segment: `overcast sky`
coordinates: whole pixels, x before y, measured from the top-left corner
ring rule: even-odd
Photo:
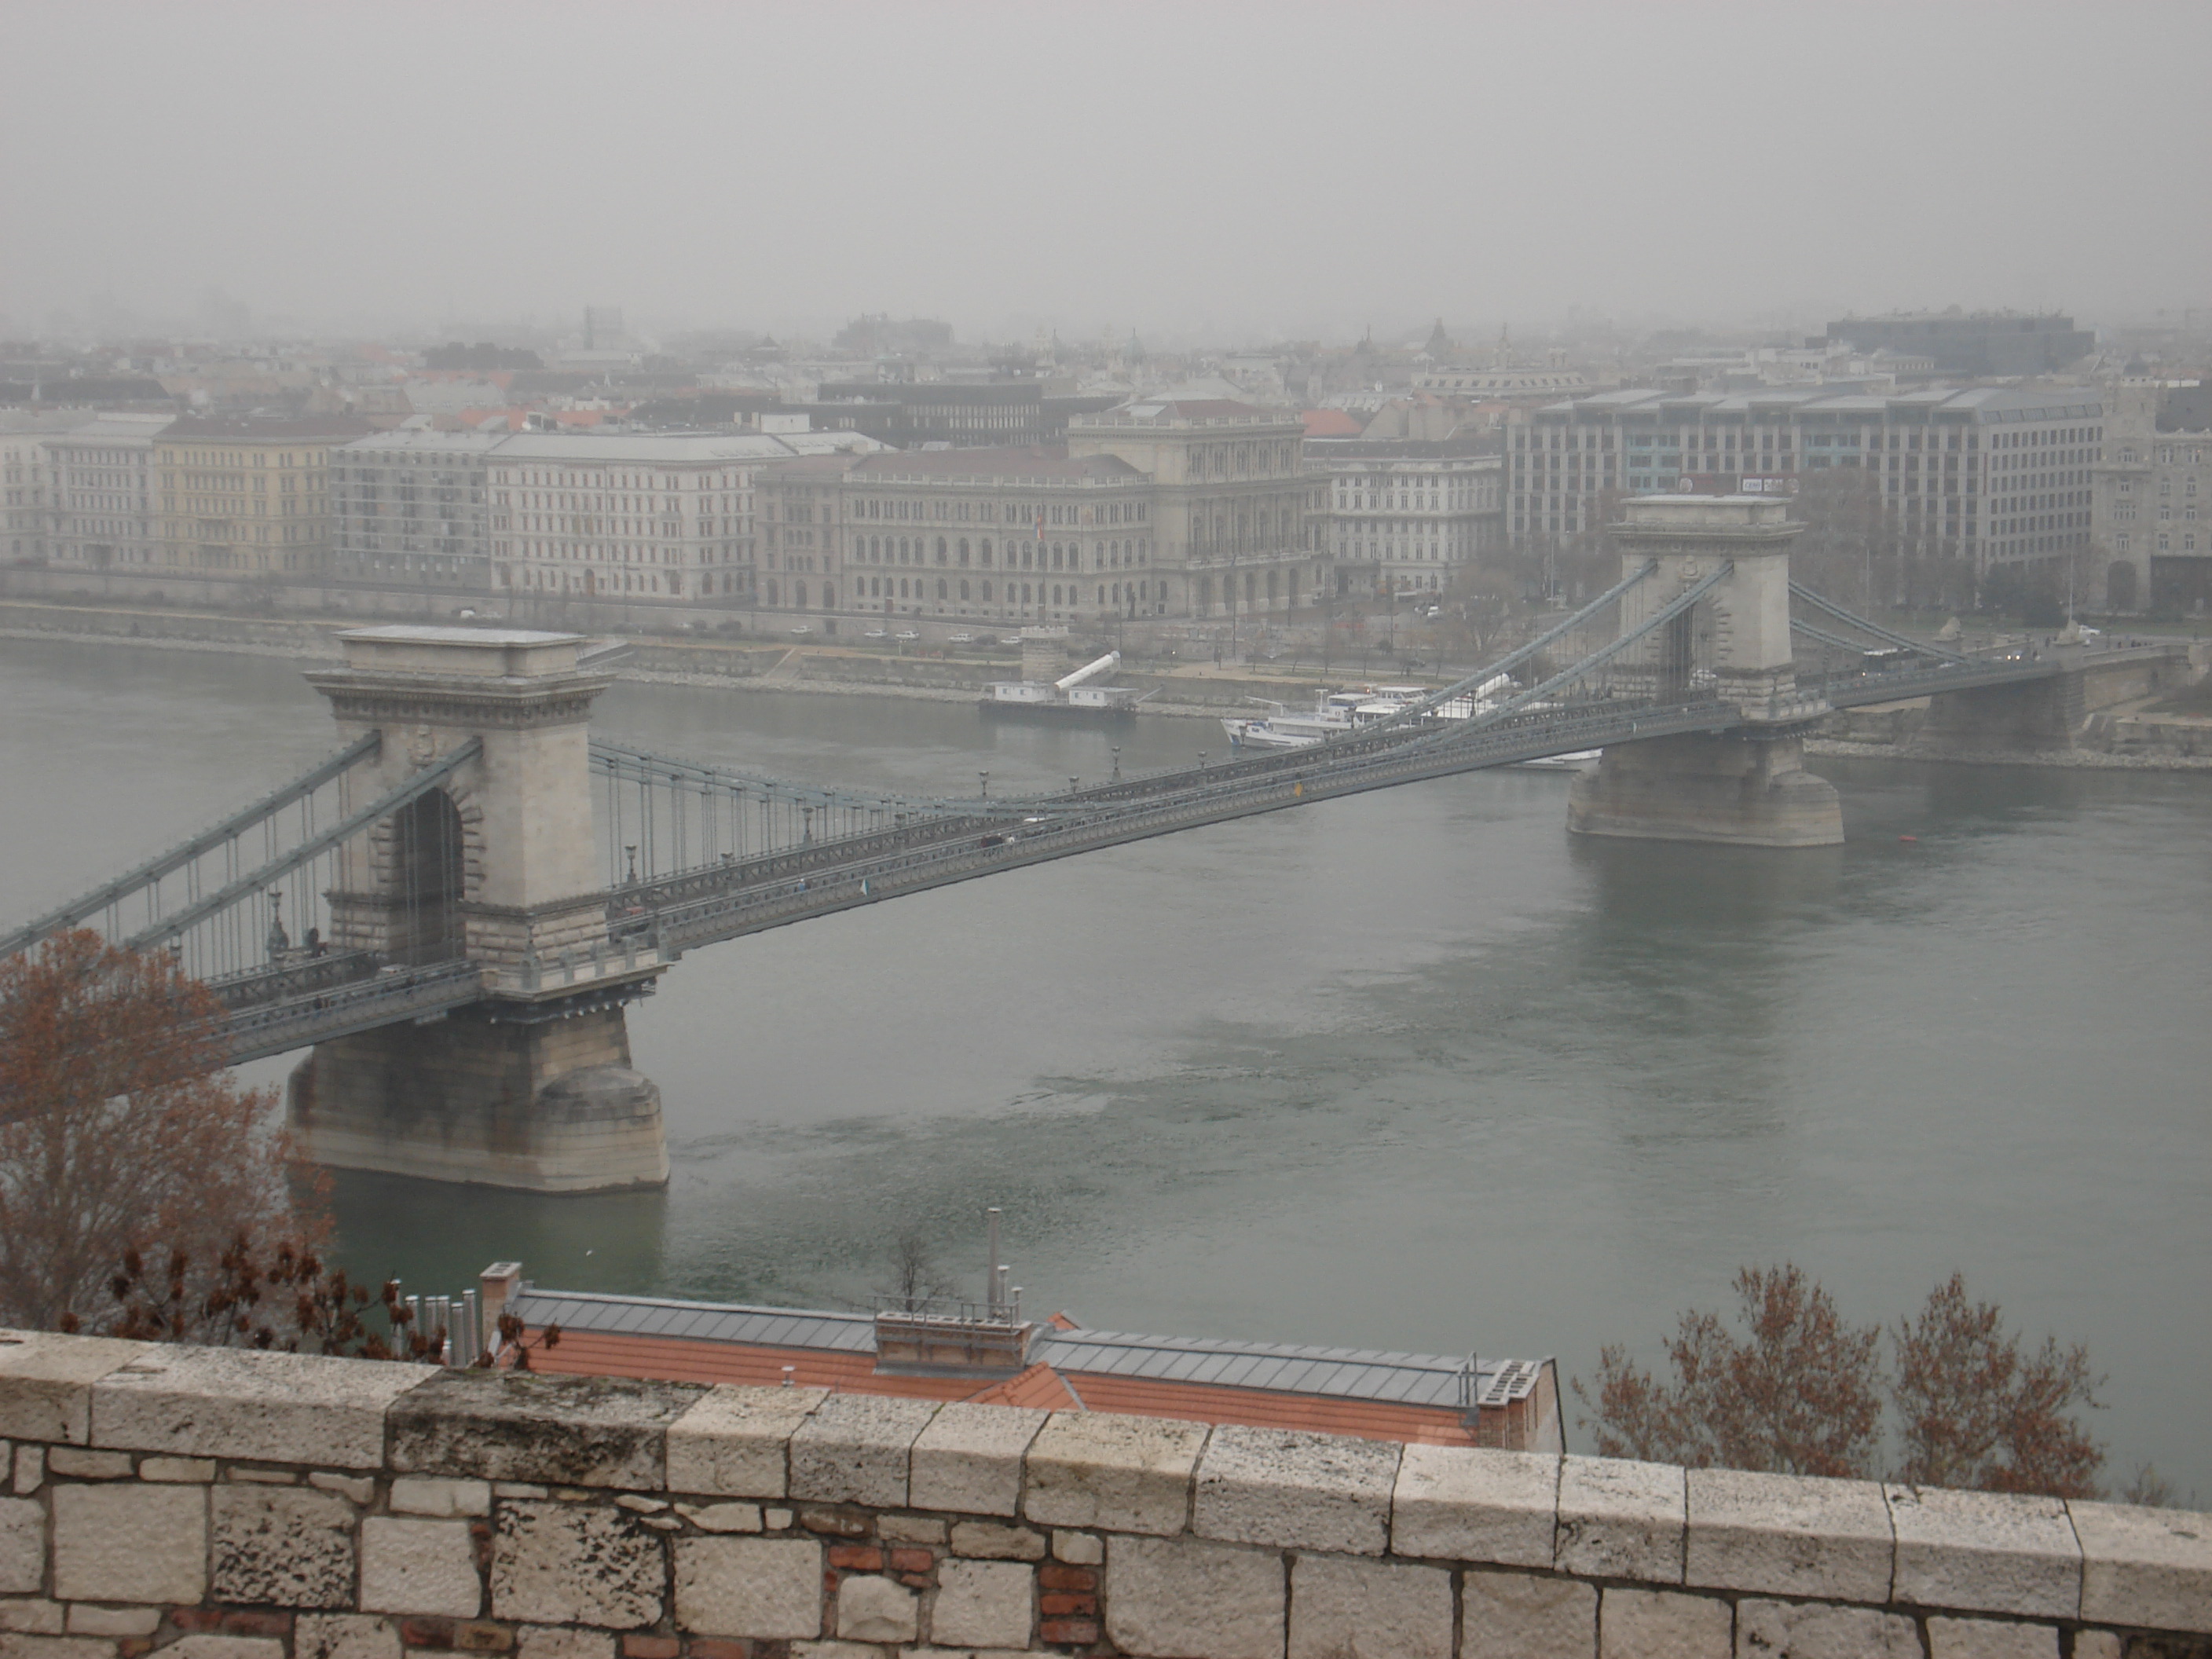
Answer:
[[[575,314],[586,301],[622,306],[635,326],[821,329],[862,310],[944,317],[968,339],[1036,329],[1228,340],[1396,331],[1440,313],[1462,332],[1508,319],[1534,333],[1581,307],[1623,318],[1788,323],[1899,307],[2066,307],[2094,321],[2212,304],[2212,5],[2014,0],[1984,4],[1273,4],[652,3],[647,0],[340,3],[8,0],[0,72],[0,314],[21,329],[110,302],[144,317],[182,314],[216,288],[266,319],[348,330]]]

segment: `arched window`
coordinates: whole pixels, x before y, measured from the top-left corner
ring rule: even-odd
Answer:
[[[981,585],[981,597],[983,601],[988,602],[992,599],[992,583],[988,580],[984,580]]]
[[[1062,604],[1062,590],[1060,585],[1054,585],[1051,591],[1051,604],[1056,607]]]
[[[935,548],[935,562],[940,568],[948,562],[948,545],[945,538],[937,538]]]
[[[771,607],[779,605],[778,583],[771,579],[767,584],[767,602]]]
[[[979,543],[980,563],[984,568],[990,568],[993,562],[992,546],[989,539],[984,539]]]
[[[959,583],[959,597],[961,600],[965,601],[970,598],[969,581],[963,579]]]
[[[898,585],[898,598],[904,599],[908,597],[908,584],[907,579],[900,579]]]
[[[958,542],[957,550],[958,564],[963,568],[970,564],[970,547],[968,541],[964,538]]]
[[[797,609],[805,609],[807,604],[805,586],[804,582],[794,582],[793,591],[793,607]]]

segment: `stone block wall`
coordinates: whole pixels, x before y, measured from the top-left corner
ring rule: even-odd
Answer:
[[[2212,1653],[2212,1516],[1676,1468],[1583,1457],[1377,1443],[1253,1428],[788,1389],[557,1378],[0,1332],[0,1659],[927,1659],[1049,1651],[1167,1659],[2201,1659]]]

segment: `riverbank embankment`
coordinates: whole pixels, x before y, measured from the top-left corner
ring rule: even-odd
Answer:
[[[905,656],[856,647],[714,639],[624,638],[628,648],[611,668],[623,680],[736,690],[973,702],[991,683],[1020,672],[1006,657]],[[2200,711],[2192,701],[2149,700],[2092,714],[2071,745],[2030,750],[1958,750],[1929,743],[1923,731],[1929,700],[1838,712],[1806,745],[1808,754],[1905,758],[1948,763],[2139,770],[2212,770],[2212,707]],[[0,637],[288,658],[307,662],[339,660],[336,634],[364,624],[362,617],[255,616],[173,607],[0,599]],[[1271,701],[1301,706],[1322,682],[1314,675],[1265,676],[1194,664],[1164,672],[1124,671],[1115,680],[1146,694],[1139,711],[1146,716],[1212,719]]]

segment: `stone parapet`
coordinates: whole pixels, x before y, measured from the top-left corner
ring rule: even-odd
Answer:
[[[1051,1651],[1162,1659],[1475,1659],[1475,1656],[2044,1655],[2148,1659],[2212,1655],[2212,1516],[2091,1503],[1352,1439],[1269,1430],[823,1392],[499,1373],[0,1332],[0,1659],[405,1659],[410,1650],[540,1659],[928,1659]]]

